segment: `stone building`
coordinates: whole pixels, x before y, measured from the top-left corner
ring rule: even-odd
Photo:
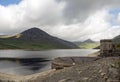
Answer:
[[[104,40],[100,40],[100,56],[104,57],[111,56],[120,56],[120,49],[118,48],[118,44],[116,44],[110,39],[102,39]]]
[[[111,39],[104,39],[100,41],[100,52],[102,56],[111,56],[114,50],[114,47]]]

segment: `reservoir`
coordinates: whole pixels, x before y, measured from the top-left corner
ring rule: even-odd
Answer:
[[[5,73],[14,74],[23,75],[27,75],[41,72],[51,69],[51,62],[54,58],[59,57],[77,56],[86,56],[91,53],[97,52],[99,50],[93,49],[52,49],[54,50],[49,50],[33,51],[17,50],[0,50],[0,72]]]

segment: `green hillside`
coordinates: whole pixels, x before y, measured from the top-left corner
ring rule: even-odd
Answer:
[[[116,36],[113,40],[114,44],[117,44],[117,47],[120,51],[120,35]]]
[[[37,28],[33,28],[29,29],[19,34],[12,36],[0,36],[0,49],[27,49],[34,50],[49,49],[67,49],[78,48],[76,45],[71,42],[60,39],[56,37],[54,37],[41,30]]]
[[[83,49],[91,49],[95,48],[101,44],[98,43],[82,43],[84,44],[80,44],[79,47]]]
[[[66,46],[62,46],[61,44],[61,46],[59,45],[48,43],[47,42],[43,43],[39,42],[41,43],[37,42],[29,42],[23,41],[19,41],[13,40],[5,39],[1,41],[0,39],[0,49],[28,49],[33,50],[46,49],[55,49],[64,48],[68,48]]]
[[[95,42],[90,39],[88,39],[82,42],[80,41],[73,42],[78,46],[79,46],[80,49],[91,49],[95,48],[101,44],[99,42]]]

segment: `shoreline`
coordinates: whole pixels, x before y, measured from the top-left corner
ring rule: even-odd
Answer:
[[[13,74],[1,73],[0,71],[0,82],[10,82],[8,81],[13,82],[25,82],[31,80],[35,80],[38,76],[42,78],[47,75],[51,73],[51,72],[55,72],[57,70],[53,69],[52,69],[39,73],[37,73],[29,75],[17,75]]]
[[[60,69],[62,68],[58,69],[54,68],[46,71],[40,72],[42,73],[37,73],[29,75],[15,75],[17,74],[13,75],[13,74],[0,73],[0,81],[3,82],[9,82],[7,81],[12,82],[12,81],[15,82],[45,82],[42,80],[48,80],[48,77],[51,78],[53,77],[54,79],[54,75],[57,73],[59,74],[56,76],[60,76],[62,79],[61,72],[66,73],[68,71],[69,71],[68,73],[72,72],[71,71],[74,71],[73,68],[76,67],[77,67],[78,70],[79,65],[80,65],[84,66],[79,68],[79,69],[84,68],[82,67],[86,68],[86,65],[93,65],[91,64],[95,65],[93,63],[97,64],[96,63],[96,61],[102,61],[100,62],[105,61],[106,61],[106,60],[111,61],[112,58],[111,56],[111,59],[107,58],[104,60],[101,60],[105,58],[95,59],[95,62],[94,61],[90,59],[90,61],[85,62],[87,60],[85,59],[85,61],[84,58],[95,58],[98,56],[99,52],[100,51],[93,53],[92,54],[88,54],[88,56],[87,56],[83,58],[84,57],[78,57],[82,59],[82,61],[84,60],[84,62],[76,64],[72,66],[64,67],[64,69]],[[59,61],[55,59],[53,61],[61,62],[61,60]],[[47,82],[57,82],[55,81],[44,81]],[[64,59],[62,62],[64,63]],[[86,81],[84,82],[88,82],[90,81]],[[117,59],[120,57],[116,58]],[[68,81],[63,81],[66,82]],[[62,82],[61,80],[60,82]],[[75,80],[74,82],[76,82]],[[114,57],[113,58],[114,60]],[[69,70],[72,70],[70,71]]]
[[[13,80],[17,80],[15,79],[19,80],[23,80],[21,79],[25,78],[23,79],[28,78],[26,79],[30,78],[34,77],[34,78],[39,75],[39,76],[43,76],[48,73],[50,73],[54,71],[54,72],[58,70],[52,69],[48,70],[42,72],[29,75],[19,75],[15,74],[1,73],[0,71],[0,81],[3,77],[4,78],[7,80],[8,78],[8,81],[11,80],[9,81]],[[87,54],[89,55],[84,57],[89,57],[93,56],[93,55],[93,54],[97,53],[96,51],[95,53],[89,54]],[[94,55],[94,58],[95,57],[97,57],[97,55]],[[20,49],[15,49],[18,50]],[[53,61],[54,61],[54,60],[53,59]],[[51,65],[51,67],[52,67],[52,66]],[[1,79],[1,77],[2,77],[2,78]]]

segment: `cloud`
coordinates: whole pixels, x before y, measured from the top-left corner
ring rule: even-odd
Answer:
[[[92,39],[93,35],[95,35],[105,31],[109,29],[110,26],[108,22],[107,22],[109,18],[108,15],[108,13],[104,10],[100,10],[102,11],[98,11],[94,14],[88,17],[84,22],[80,23],[72,24],[68,25],[64,25],[60,26],[62,25],[56,27],[55,29],[54,27],[55,32],[51,30],[51,35],[53,32],[53,35],[56,35],[62,37],[60,38],[65,38],[69,40],[83,40],[88,39],[88,37]],[[99,39],[102,37],[100,36],[99,36],[100,38]]]
[[[26,29],[33,27],[37,27],[49,33],[54,36],[62,38],[62,39],[74,41],[77,40],[84,40],[89,38],[95,40],[97,40],[105,38],[112,38],[118,35],[119,35],[119,31],[120,27],[119,25],[111,25],[113,18],[115,14],[110,15],[109,10],[116,8],[120,8],[119,3],[120,5],[120,1],[118,0],[110,0],[112,1],[106,0],[89,0],[91,1],[85,0],[23,0],[18,4],[10,5],[5,7],[1,5],[0,6],[0,34],[13,34],[18,33]],[[120,18],[120,13],[115,19],[114,17],[114,21],[117,21],[119,24]]]
[[[24,29],[29,28],[35,26],[45,26],[43,25],[48,26],[53,26],[59,23],[62,19],[62,13],[61,11],[63,7],[61,6],[65,6],[61,3],[59,4],[53,0],[43,0],[45,1],[41,0],[24,0],[17,5],[11,5],[6,7],[2,6],[0,6],[0,20],[1,24],[0,25],[0,30],[1,28],[0,32],[9,33],[10,33],[10,30],[17,31],[21,29],[23,30]],[[25,27],[27,28],[24,28]]]
[[[59,0],[57,1],[62,1],[66,3],[66,5],[64,9],[64,13],[63,11],[64,16],[67,20],[67,23],[70,24],[76,22],[80,22],[84,20],[88,17],[89,17],[90,14],[94,14],[96,11],[97,10],[104,8],[110,9],[109,8],[119,7],[120,1],[118,0],[110,0],[112,1],[107,0],[103,1],[105,0],[98,0],[100,1],[96,0]]]

